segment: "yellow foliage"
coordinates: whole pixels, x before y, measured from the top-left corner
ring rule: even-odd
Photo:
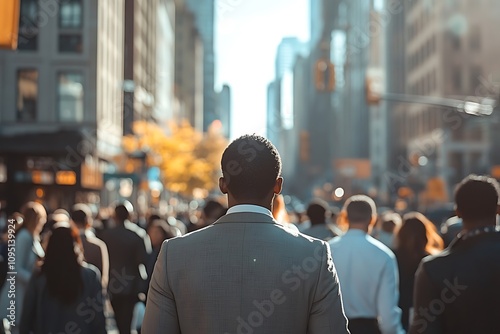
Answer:
[[[212,190],[217,184],[220,171],[220,160],[224,149],[227,145],[227,141],[219,132],[210,130],[204,135],[198,132],[186,120],[179,123],[171,122],[168,126],[168,131],[164,131],[161,127],[154,123],[143,121],[138,121],[133,124],[134,135],[124,136],[122,144],[124,151],[129,154],[138,151],[147,152],[147,165],[160,167],[163,184],[168,190],[192,197],[194,190],[198,188]]]

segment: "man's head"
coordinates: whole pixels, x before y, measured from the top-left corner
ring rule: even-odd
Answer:
[[[388,212],[381,215],[380,222],[380,229],[388,233],[394,233],[394,231],[402,225],[402,219],[400,215],[398,213],[394,212]]]
[[[320,199],[314,199],[308,206],[307,211],[306,213],[309,218],[311,225],[325,224],[327,213],[330,213],[328,204],[324,201]]]
[[[222,156],[221,164],[223,176],[219,179],[219,185],[220,189],[224,194],[228,194],[229,206],[241,203],[256,204],[270,206],[274,194],[280,194],[282,185],[281,170],[281,159],[277,150],[270,141],[260,136],[254,135],[245,135],[233,141],[225,150]]]
[[[128,201],[124,201],[120,203],[118,203],[115,207],[114,212],[117,223],[123,223],[127,220],[130,219],[130,215],[131,215],[133,211],[133,207],[131,203]]]
[[[469,228],[486,224],[495,224],[497,214],[499,210],[499,201],[500,187],[497,181],[491,177],[474,175],[470,175],[459,183],[456,189],[455,194],[456,212],[458,217],[462,218],[465,227]]]
[[[376,220],[376,206],[373,200],[369,197],[365,195],[354,195],[347,200],[344,205],[342,210],[342,214],[349,225],[350,228],[355,228],[368,229],[368,227],[374,224]]]
[[[82,203],[78,203],[73,206],[71,212],[71,218],[75,224],[78,228],[86,228],[91,225],[91,221],[92,213],[90,207],[87,205]]]

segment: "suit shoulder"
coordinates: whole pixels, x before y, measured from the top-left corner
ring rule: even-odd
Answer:
[[[144,238],[147,234],[147,232],[141,227],[134,223],[128,221],[124,223],[125,228],[129,231],[132,232],[142,238]]]
[[[180,244],[181,245],[187,243],[195,242],[200,241],[208,237],[207,233],[211,230],[210,229],[214,227],[214,225],[210,225],[200,229],[190,232],[186,234],[169,239],[164,242],[169,241],[170,245],[176,244]]]
[[[382,256],[386,256],[391,259],[396,259],[394,252],[388,247],[384,244],[378,240],[374,238],[369,235],[366,236],[367,241],[371,244],[372,250],[374,252],[378,253]]]
[[[102,249],[103,248],[107,248],[106,243],[102,240],[96,237],[86,237],[86,241],[93,246],[98,247]]]

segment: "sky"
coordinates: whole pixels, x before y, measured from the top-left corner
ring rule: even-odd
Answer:
[[[216,34],[215,38],[216,66],[216,90],[220,90],[221,84],[228,84],[232,91],[232,103],[231,140],[246,133],[266,134],[267,85],[274,79],[275,67],[275,58],[278,45],[283,37],[294,36],[305,42],[309,40],[309,0],[216,0]]]

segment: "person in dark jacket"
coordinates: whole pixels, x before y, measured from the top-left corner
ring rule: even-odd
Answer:
[[[136,303],[140,301],[139,294],[146,292],[147,288],[146,284],[147,277],[146,266],[151,249],[151,244],[150,239],[145,230],[130,221],[130,216],[133,211],[132,203],[126,201],[116,206],[114,219],[116,226],[105,230],[101,234],[101,238],[107,245],[109,256],[109,276],[108,291],[115,316],[116,323],[120,334],[130,333],[134,307]]]
[[[47,333],[59,333],[106,334],[105,319],[103,311],[101,278],[96,267],[83,263],[83,255],[78,230],[68,222],[64,221],[55,224],[48,243],[45,259],[40,271],[32,276],[27,289],[19,329],[21,334],[28,333],[42,334]],[[91,300],[91,305],[87,302]]]
[[[398,305],[402,311],[402,321],[403,329],[408,330],[410,317],[410,310],[413,306],[413,294],[415,273],[421,260],[426,256],[436,254],[443,249],[443,241],[437,233],[436,229],[432,222],[419,212],[409,212],[403,218],[402,225],[400,229],[396,231],[395,242],[395,253],[398,265],[399,277],[399,301]]]
[[[437,255],[424,258],[417,271],[414,294],[414,315],[410,330],[411,334],[424,333],[451,333],[455,334],[468,333],[500,333],[500,322],[498,318],[500,311],[500,230],[496,223],[496,215],[500,212],[499,200],[500,186],[495,179],[484,176],[470,175],[459,184],[455,193],[456,213],[463,221],[463,230],[447,249]]]

